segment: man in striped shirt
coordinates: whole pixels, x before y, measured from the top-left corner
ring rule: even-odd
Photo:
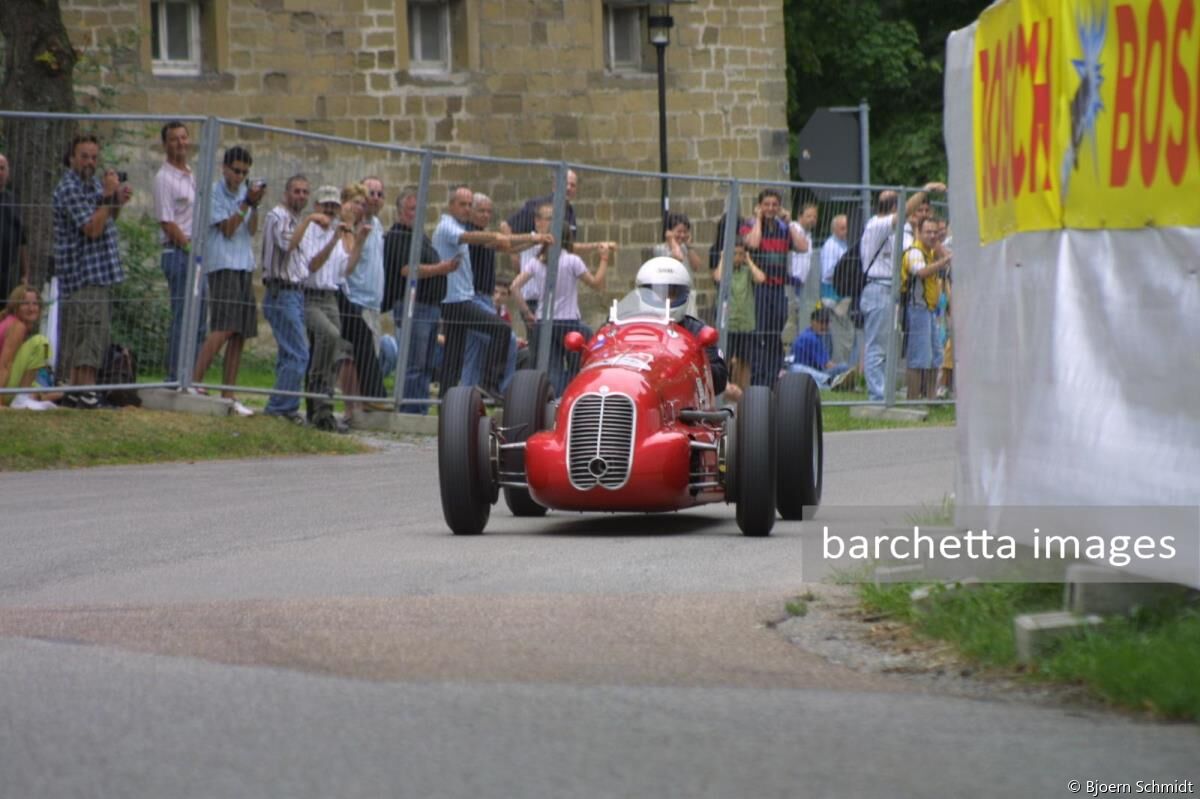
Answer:
[[[755,286],[756,333],[751,356],[751,384],[772,386],[781,370],[783,362],[782,332],[788,320],[788,306],[787,287],[789,280],[789,267],[788,256],[791,251],[806,252],[809,244],[801,231],[791,228],[781,215],[783,197],[777,190],[768,188],[759,192],[753,218],[743,221],[739,232],[752,259],[766,275],[766,282]]]

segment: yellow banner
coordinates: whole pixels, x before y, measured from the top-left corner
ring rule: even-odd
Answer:
[[[992,242],[1014,232],[1060,228],[1136,228],[1148,226],[1200,226],[1200,8],[1197,0],[1135,0],[1111,5],[1103,0],[1010,0],[992,6],[981,15],[976,33],[973,97],[976,181],[982,243]]]

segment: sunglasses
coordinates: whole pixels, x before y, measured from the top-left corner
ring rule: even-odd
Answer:
[[[372,197],[384,197],[384,191],[372,191],[367,194]]]
[[[230,166],[226,167],[235,174],[239,176],[245,177],[249,173],[249,169],[242,169]]]

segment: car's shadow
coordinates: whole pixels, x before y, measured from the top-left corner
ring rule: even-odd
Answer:
[[[566,517],[551,515],[537,521],[536,526],[531,523],[529,529],[539,535],[569,537],[635,537],[687,535],[713,530],[740,535],[736,523],[731,520],[697,515],[680,514],[582,514],[578,516]]]

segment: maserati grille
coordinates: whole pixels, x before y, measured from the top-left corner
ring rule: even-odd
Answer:
[[[634,401],[628,395],[589,393],[579,397],[572,407],[569,422],[567,455],[570,481],[577,490],[588,490],[598,485],[611,490],[623,487],[629,476],[633,454],[636,415]]]

